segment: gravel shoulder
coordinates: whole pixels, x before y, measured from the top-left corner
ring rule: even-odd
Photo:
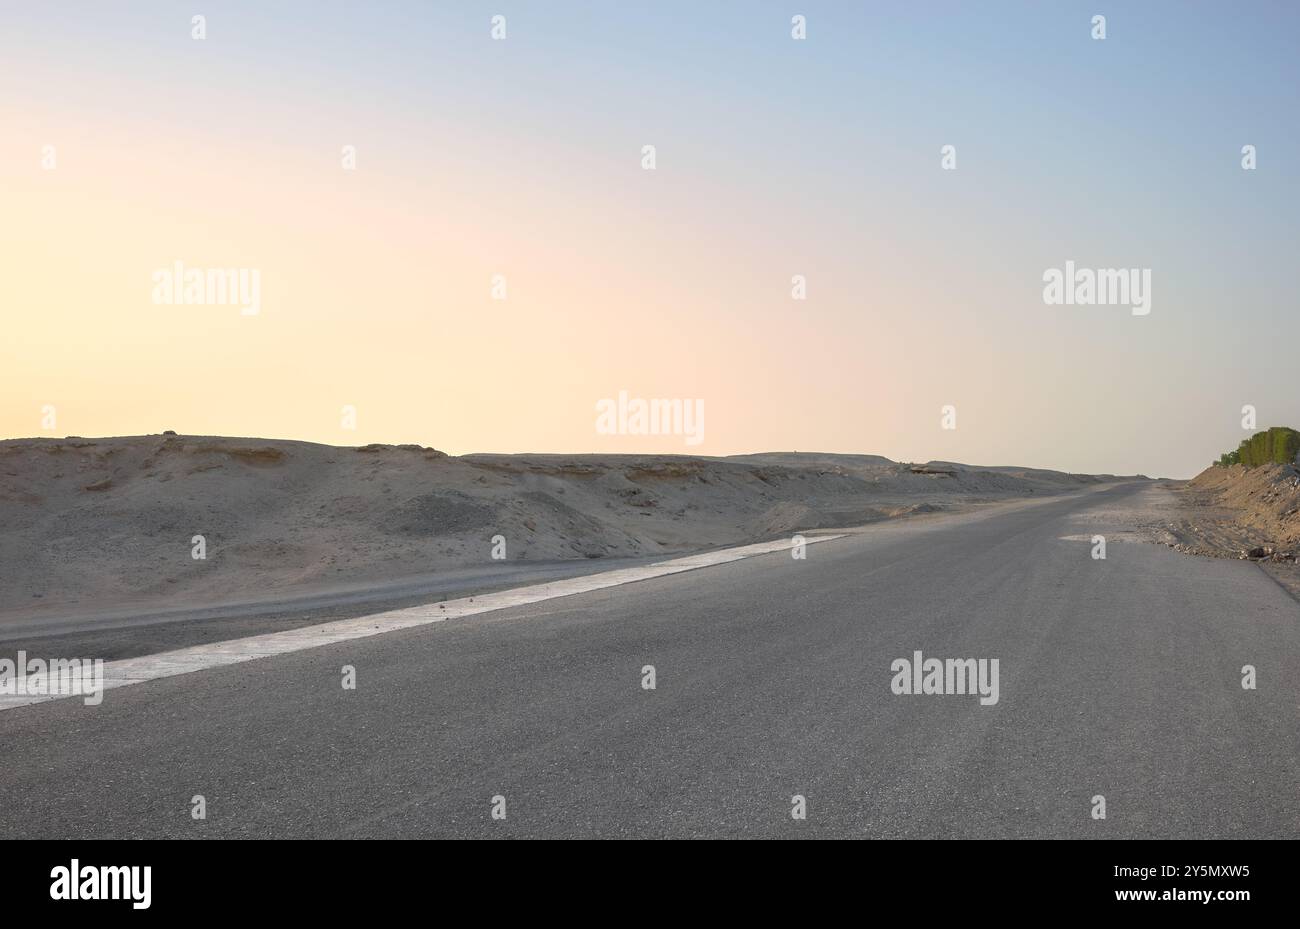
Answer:
[[[1079,518],[1125,527],[1107,540],[1140,541],[1163,545],[1190,556],[1251,561],[1300,601],[1300,486],[1300,471],[1293,466],[1279,465],[1248,469],[1239,466],[1210,469],[1190,481],[1158,481],[1111,507],[1099,509]]]

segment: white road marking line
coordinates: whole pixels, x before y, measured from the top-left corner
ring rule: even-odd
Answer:
[[[109,662],[104,665],[104,690],[116,688],[212,668],[220,667],[425,625],[664,576],[792,549],[791,540],[784,539],[673,559],[639,567],[611,571],[379,613],[273,633],[195,646],[168,652]],[[58,699],[81,699],[73,696],[33,696],[25,695],[0,696],[0,710]],[[844,538],[845,533],[805,538],[808,545]]]

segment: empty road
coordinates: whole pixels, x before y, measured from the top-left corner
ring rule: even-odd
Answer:
[[[1112,541],[1102,561],[1078,537],[1109,529],[1082,517],[1144,491],[1133,484],[965,514],[878,525],[808,548],[805,561],[776,554],[108,691],[100,707],[64,700],[0,711],[0,833],[7,837],[95,838],[352,837],[1297,837],[1300,828],[1300,605],[1251,563],[1192,558],[1155,545]],[[999,701],[986,707],[973,695],[895,695],[890,664],[919,650],[927,657],[999,659]],[[341,686],[343,665],[356,668],[356,690]],[[1244,665],[1256,668],[1257,688],[1242,689]],[[806,820],[791,817],[795,795],[806,797]],[[207,819],[191,818],[192,799],[203,796]],[[642,687],[646,665],[654,667],[655,689]],[[1093,819],[1097,796],[1105,798],[1106,819]]]

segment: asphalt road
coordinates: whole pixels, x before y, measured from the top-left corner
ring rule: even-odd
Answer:
[[[120,607],[97,611],[82,609],[76,612],[0,618],[0,658],[13,659],[20,648],[30,654],[65,656],[88,655],[110,661],[307,626],[473,594],[479,594],[653,563],[670,556],[661,555],[585,560],[495,562],[387,584],[374,583],[306,595],[266,598],[204,606],[129,609]]]
[[[1092,560],[1090,544],[1061,538],[1101,530],[1073,515],[1138,491],[1132,485],[974,514],[888,524],[809,548],[806,561],[775,554],[488,614],[109,691],[98,708],[66,700],[0,712],[0,835],[8,837],[1288,837],[1300,835],[1300,605],[1251,563],[1194,559],[1154,545],[1113,542],[1104,561]],[[987,707],[970,695],[894,695],[890,663],[917,650],[932,658],[999,658],[999,703]],[[356,667],[357,690],[342,689],[340,668]],[[791,817],[793,795],[807,797],[807,819]],[[1240,686],[1245,664],[1257,668],[1257,690]],[[195,794],[206,798],[207,820],[190,817]],[[641,687],[644,665],[655,667],[656,689]],[[1106,820],[1091,817],[1096,795],[1105,796]],[[505,820],[491,817],[496,796],[505,797]]]

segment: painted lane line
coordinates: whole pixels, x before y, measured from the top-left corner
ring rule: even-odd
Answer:
[[[283,631],[189,647],[172,651],[105,663],[103,685],[105,690],[309,649],[543,601],[714,566],[791,549],[791,540],[783,539],[673,559],[644,566],[616,570],[362,616]],[[0,696],[0,711],[30,704],[73,698],[65,695],[24,695]],[[843,538],[845,533],[804,538],[806,546]]]

